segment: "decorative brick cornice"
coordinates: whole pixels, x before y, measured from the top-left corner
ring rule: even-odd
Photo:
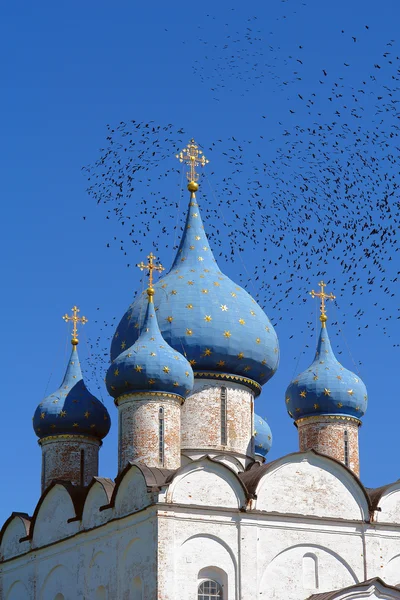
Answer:
[[[305,422],[323,422],[326,420],[334,420],[339,421],[354,422],[360,427],[362,423],[361,420],[351,416],[341,415],[324,415],[314,416],[310,415],[312,416],[303,417],[296,420],[295,423],[296,426]]]
[[[195,379],[214,379],[233,382],[236,383],[240,383],[250,388],[254,391],[256,396],[260,395],[262,389],[260,385],[255,381],[251,379],[237,375],[230,374],[217,372],[209,372],[195,371],[194,374]]]
[[[52,442],[65,441],[83,443],[81,441],[90,442],[100,447],[102,445],[102,441],[97,438],[93,436],[86,435],[72,434],[62,434],[58,435],[55,435],[43,437],[43,438],[38,440],[38,443],[40,446],[48,442]]]
[[[177,394],[168,393],[164,392],[148,391],[142,392],[135,392],[127,394],[122,395],[115,399],[114,402],[117,407],[119,404],[127,402],[130,400],[135,400],[139,396],[145,401],[150,397],[158,398],[171,399],[178,401],[182,405],[184,401],[184,398]]]

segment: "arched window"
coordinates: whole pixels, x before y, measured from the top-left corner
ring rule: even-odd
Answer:
[[[221,441],[221,445],[227,445],[227,391],[226,387],[221,387]]]
[[[107,595],[105,587],[101,585],[101,586],[98,587],[96,591],[96,600],[107,600]]]
[[[164,421],[164,408],[160,406],[159,411],[159,462],[161,466],[164,466],[164,426],[165,428]]]
[[[303,557],[303,585],[304,589],[314,590],[319,588],[318,579],[318,560],[316,555],[312,553],[306,553]]]
[[[344,432],[344,462],[346,466],[349,466],[349,456],[348,437],[348,432],[346,429]]]
[[[61,593],[57,593],[57,594],[54,599],[55,600],[64,600],[64,595]]]
[[[206,580],[201,582],[198,588],[198,600],[223,600],[223,596],[222,589],[221,585],[217,582],[213,580]]]

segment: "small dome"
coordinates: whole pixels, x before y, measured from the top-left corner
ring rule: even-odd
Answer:
[[[290,416],[296,420],[300,418],[319,415],[339,415],[350,416],[360,419],[365,413],[367,406],[367,390],[361,379],[352,372],[344,368],[337,360],[332,350],[327,329],[324,325],[321,329],[314,360],[310,367],[291,382],[286,392],[286,405]]]
[[[279,348],[276,333],[266,314],[250,295],[221,272],[217,265],[205,233],[197,201],[192,193],[183,237],[176,257],[170,272],[155,283],[157,318],[163,338],[174,349],[184,351],[192,367],[196,378],[232,379],[250,386],[258,393],[275,372],[279,361]],[[144,291],[131,305],[119,324],[111,346],[111,357],[114,361],[123,349],[135,343],[143,327],[146,298]]]
[[[106,376],[106,383],[109,394],[115,398],[132,393],[167,393],[185,397],[192,391],[194,381],[192,368],[186,358],[167,344],[161,335],[154,307],[152,296],[150,296],[143,321],[142,330],[138,338],[132,345],[117,356],[110,366]]]
[[[254,451],[256,456],[260,456],[264,459],[270,450],[272,445],[272,435],[271,430],[267,422],[258,415],[254,414],[254,443],[255,441]]]
[[[41,439],[48,436],[63,435],[88,435],[101,439],[106,436],[110,428],[110,418],[107,410],[103,403],[90,393],[83,380],[80,365],[77,346],[73,345],[70,358],[62,384],[56,391],[45,398],[36,409],[33,419],[33,425],[36,435]]]

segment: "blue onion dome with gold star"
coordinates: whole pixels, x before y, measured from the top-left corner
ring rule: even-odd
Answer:
[[[264,459],[270,450],[272,445],[272,435],[271,430],[267,422],[262,418],[254,413],[254,451],[255,455]]]
[[[49,436],[66,435],[75,435],[90,436],[101,440],[108,434],[110,427],[110,418],[107,410],[103,403],[88,390],[83,379],[77,347],[78,343],[76,328],[76,322],[87,322],[86,317],[77,317],[78,308],[74,307],[72,317],[64,316],[64,320],[72,320],[74,324],[74,333],[71,341],[72,349],[63,381],[60,387],[54,392],[48,396],[38,405],[33,418],[33,425],[36,435],[41,439]]]
[[[314,360],[308,369],[299,375],[291,382],[286,391],[286,405],[289,415],[296,420],[303,418],[315,416],[339,416],[352,417],[359,420],[365,414],[367,407],[367,389],[359,376],[342,366],[335,356],[332,349],[326,325],[327,317],[325,311],[325,300],[336,298],[331,294],[327,295],[324,291],[325,284],[321,281],[321,293],[311,292],[312,296],[321,298],[321,327]]]
[[[158,323],[153,300],[154,290],[151,284],[147,291],[148,302],[140,334],[136,341],[115,358],[108,370],[106,377],[106,383],[109,394],[116,399],[125,395],[140,394],[172,394],[183,399],[192,391],[194,382],[193,371],[187,359],[168,344],[162,336]],[[154,255],[150,254],[148,267],[152,275],[152,269],[158,268],[153,262]]]
[[[184,160],[191,156],[188,190],[191,194],[183,236],[176,256],[170,271],[155,284],[155,309],[163,338],[173,348],[183,353],[190,362],[196,378],[207,378],[224,379],[245,384],[259,394],[262,387],[276,371],[279,360],[279,347],[276,333],[266,314],[253,298],[242,288],[221,272],[208,242],[195,193],[198,187],[193,163],[200,164],[204,156],[192,141],[179,156]],[[111,347],[111,357],[114,361],[121,352],[135,343],[143,327],[146,311],[146,295],[144,291],[130,306],[118,325]]]

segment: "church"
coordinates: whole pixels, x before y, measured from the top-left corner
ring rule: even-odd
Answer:
[[[199,185],[199,168],[208,162],[193,139],[177,158],[187,165],[189,204],[182,239],[175,259],[167,274],[152,254],[138,266],[149,275],[148,288],[138,295],[121,319],[111,343],[111,362],[104,381],[116,407],[113,419],[118,431],[118,473],[114,480],[98,476],[98,457],[112,420],[105,406],[85,386],[78,355],[79,327],[86,322],[76,306],[63,318],[73,324],[70,356],[61,386],[38,404],[32,422],[42,454],[42,493],[32,515],[12,512],[0,532],[0,599],[5,600],[302,600],[400,599],[400,481],[375,489],[366,489],[359,478],[359,430],[367,405],[367,390],[362,380],[338,362],[328,336],[329,301],[335,298],[322,281],[319,291],[310,293],[320,304],[320,331],[316,351],[308,369],[291,381],[281,398],[299,433],[299,451],[268,462],[272,438],[268,424],[257,415],[257,398],[279,366],[278,337],[266,314],[246,291],[221,272],[208,241],[196,195]]]

